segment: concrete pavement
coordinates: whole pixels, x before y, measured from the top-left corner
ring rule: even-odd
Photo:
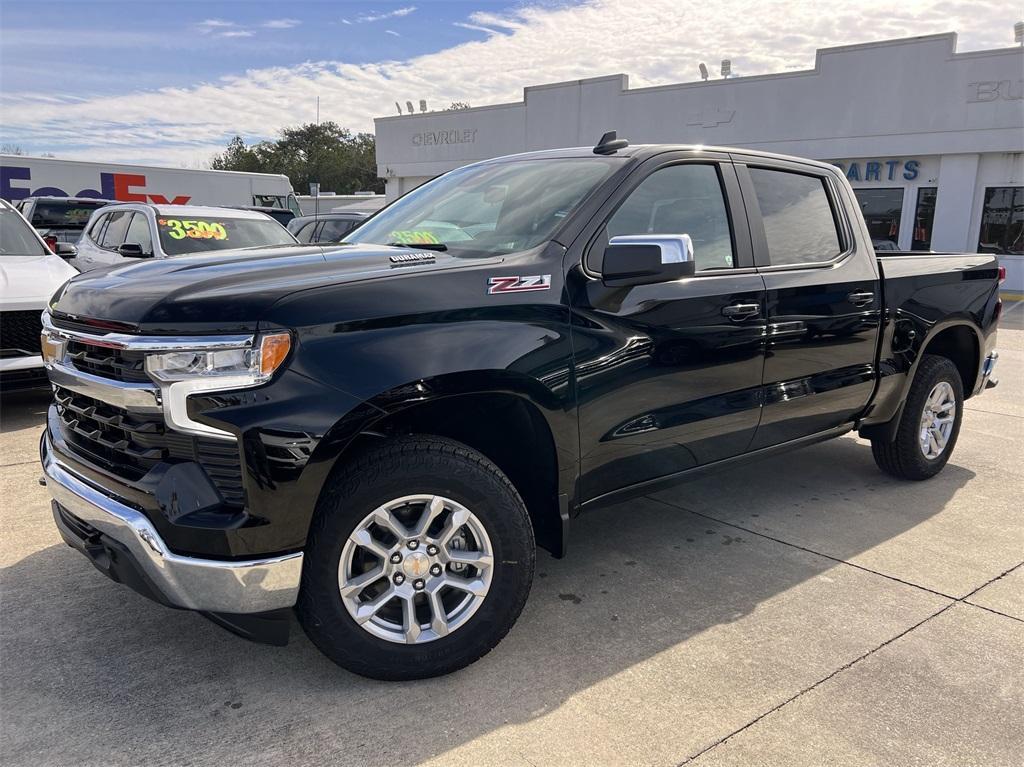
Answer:
[[[1000,387],[969,403],[959,443],[946,471],[926,483],[897,483],[876,471],[866,442],[848,437],[704,479],[582,518],[574,526],[570,556],[558,562],[540,553],[538,576],[525,612],[503,644],[476,665],[449,677],[406,684],[379,683],[350,675],[322,659],[296,626],[287,649],[247,644],[192,614],[164,609],[101,577],[81,556],[61,544],[50,517],[35,453],[46,397],[7,397],[3,404],[0,443],[0,567],[0,763],[5,765],[100,764],[148,765],[407,764],[466,765],[892,764],[1019,765],[1024,751],[1024,531],[1020,501],[1024,463],[1024,311],[1013,308],[1000,335]]]

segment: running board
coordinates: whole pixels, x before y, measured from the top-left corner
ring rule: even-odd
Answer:
[[[586,511],[607,506],[672,487],[678,484],[761,459],[839,437],[853,430],[855,426],[852,422],[831,429],[708,464],[698,466],[668,475],[645,481],[603,494],[582,504],[581,511]]]

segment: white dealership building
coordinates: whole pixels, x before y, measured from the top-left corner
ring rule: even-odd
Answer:
[[[856,190],[878,248],[991,251],[1001,253],[1010,273],[1006,290],[1024,290],[1024,47],[958,53],[953,33],[818,50],[813,70],[720,79],[631,89],[625,74],[526,87],[522,102],[375,119],[378,170],[391,200],[443,172],[477,160],[544,148],[593,145],[604,131],[613,130],[632,143],[680,143],[745,147],[827,160],[841,165]]]

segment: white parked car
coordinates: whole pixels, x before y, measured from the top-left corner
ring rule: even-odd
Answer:
[[[78,273],[65,259],[75,255],[75,247],[66,243],[57,243],[58,256],[50,250],[36,231],[17,210],[4,200],[0,200],[0,385],[6,390],[47,384],[40,348],[41,316],[51,297],[66,281]]]
[[[297,240],[287,230],[271,217],[259,212],[217,207],[132,203],[108,205],[96,211],[91,217],[78,243],[78,254],[73,263],[79,270],[84,271],[124,263],[130,259],[168,257],[201,252],[296,244]]]

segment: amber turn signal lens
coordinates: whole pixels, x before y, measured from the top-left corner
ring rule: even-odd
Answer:
[[[262,337],[260,349],[260,371],[262,375],[269,376],[284,362],[290,350],[291,342],[290,333],[276,333]]]

